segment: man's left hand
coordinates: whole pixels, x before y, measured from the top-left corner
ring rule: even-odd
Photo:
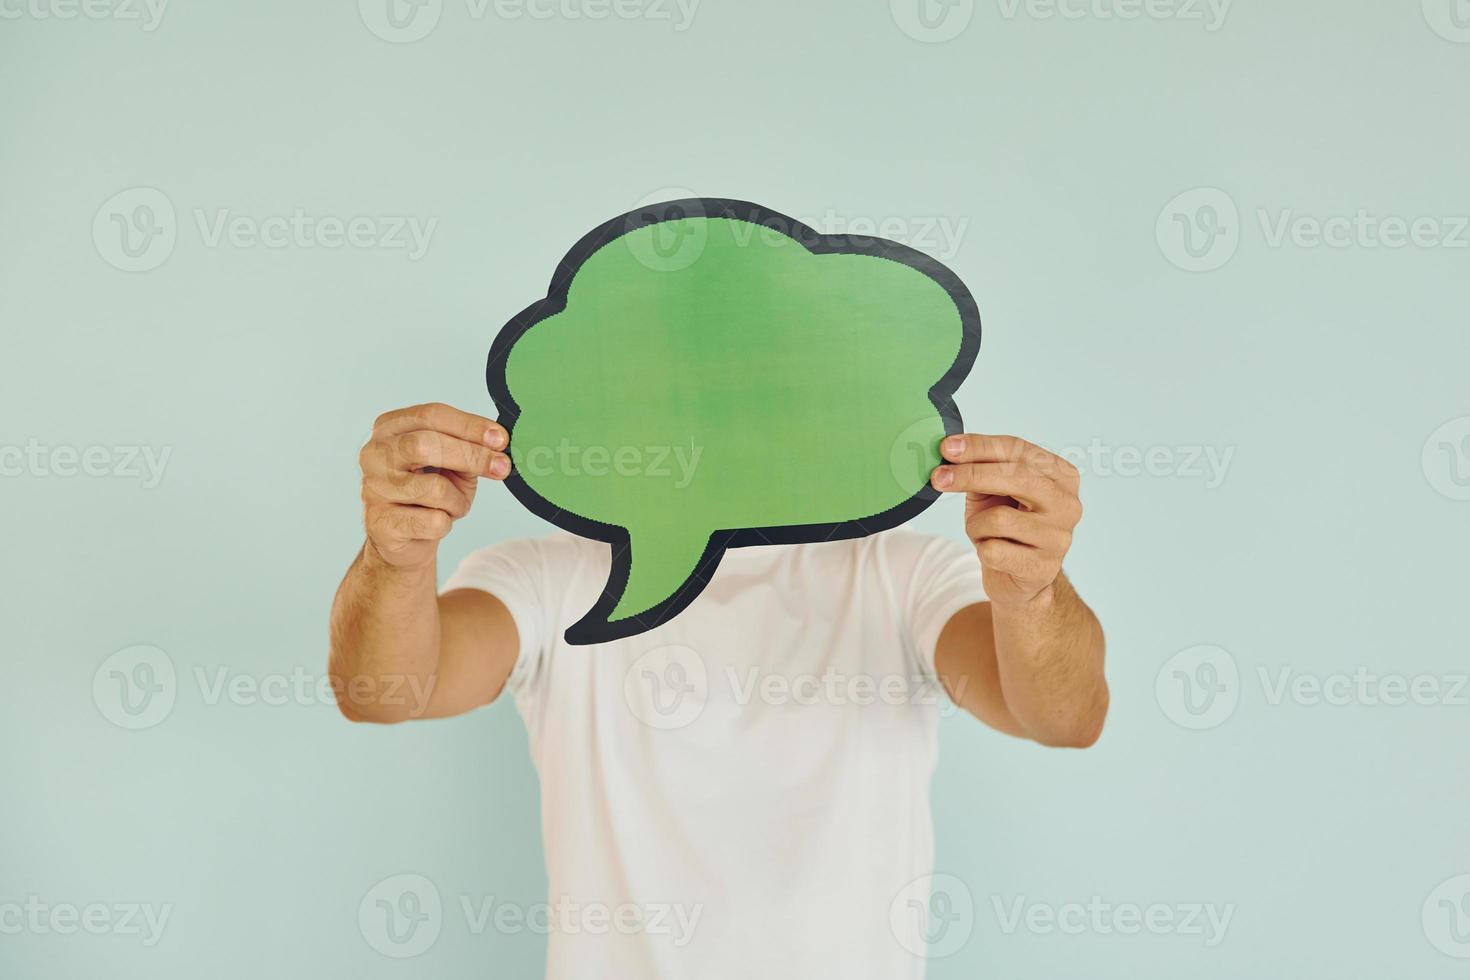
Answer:
[[[987,597],[997,606],[1024,605],[1042,594],[1056,582],[1083,510],[1078,496],[1080,477],[1078,469],[1064,458],[1016,437],[967,434],[946,436],[940,448],[947,463],[936,468],[931,476],[932,487],[944,493],[966,493],[965,528],[979,555]]]

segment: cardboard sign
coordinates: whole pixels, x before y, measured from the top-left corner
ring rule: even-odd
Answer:
[[[872,534],[911,519],[939,497],[928,483],[944,435],[962,430],[952,395],[973,364],[981,339],[976,303],[959,278],[939,262],[906,246],[882,239],[825,235],[753,203],[690,198],[613,218],[577,242],[555,271],[548,294],[511,319],[491,345],[486,384],[511,437],[509,490],[532,512],[575,534],[610,543],[612,572],[600,601],[565,633],[569,643],[596,643],[645,632],[677,614],[697,597],[728,548],[823,541]]]

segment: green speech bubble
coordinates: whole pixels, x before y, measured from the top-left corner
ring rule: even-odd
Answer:
[[[906,246],[882,239],[824,235],[760,205],[721,199],[688,199],[641,209],[606,222],[579,241],[558,266],[546,296],[505,325],[491,346],[486,381],[510,438],[514,469],[506,485],[528,509],[561,528],[612,545],[612,569],[605,591],[588,614],[565,631],[569,644],[595,643],[642,633],[672,618],[699,595],[727,548],[854,538],[894,527],[918,514],[939,496],[928,483],[943,435],[962,430],[952,395],[973,364],[981,340],[978,310],[963,282],[941,263]]]

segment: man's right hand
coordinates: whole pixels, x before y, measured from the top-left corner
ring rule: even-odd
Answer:
[[[368,555],[399,568],[420,568],[433,566],[439,541],[448,533],[454,521],[469,512],[480,476],[503,480],[510,472],[507,431],[496,422],[436,402],[384,413],[376,421],[370,439],[359,453]]]

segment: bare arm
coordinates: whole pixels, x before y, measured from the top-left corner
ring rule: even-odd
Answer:
[[[503,687],[517,656],[518,638],[513,620],[501,601],[476,590],[458,590],[437,596],[437,546],[456,519],[468,513],[479,477],[502,479],[510,471],[505,430],[492,421],[438,404],[419,406],[381,415],[361,456],[366,542],[340,584],[331,612],[330,673],[340,709],[349,720],[387,723],[458,714],[493,700]]]
[[[943,452],[950,463],[935,470],[934,486],[944,492],[966,492],[966,530],[976,549],[990,602],[968,607],[953,616],[942,632],[936,650],[936,669],[957,703],[999,730],[1054,746],[1087,747],[1096,741],[1101,732],[1110,699],[1103,671],[1104,639],[1100,623],[1062,574],[1061,566],[1081,514],[1078,471],[1064,460],[1019,439],[970,435],[946,438]]]

